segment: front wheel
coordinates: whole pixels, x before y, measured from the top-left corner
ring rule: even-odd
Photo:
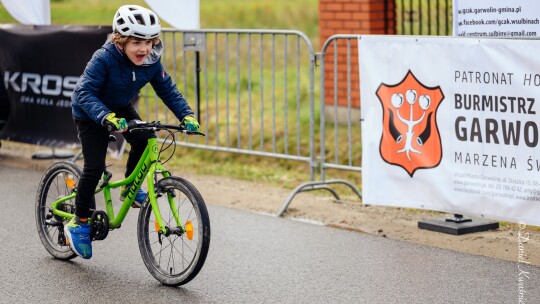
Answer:
[[[186,284],[196,276],[204,264],[209,249],[210,237],[210,222],[208,212],[204,200],[196,188],[189,181],[176,177],[169,177],[161,180],[157,183],[155,188],[161,195],[157,199],[159,210],[165,225],[171,229],[178,228],[173,213],[177,213],[181,223],[180,232],[172,233],[167,236],[158,233],[159,229],[152,207],[147,199],[139,214],[138,225],[138,242],[143,261],[152,276],[165,285],[176,286]],[[170,201],[174,202],[175,207],[173,212],[170,206]]]
[[[54,202],[64,197],[71,195],[75,190],[81,175],[81,169],[74,163],[65,161],[54,164],[46,170],[42,178],[37,193],[35,211],[36,223],[39,236],[46,250],[54,257],[63,260],[73,259],[76,255],[70,248],[66,241],[63,229],[68,220],[53,214],[51,206]],[[71,214],[75,213],[75,198],[58,205],[58,209]]]

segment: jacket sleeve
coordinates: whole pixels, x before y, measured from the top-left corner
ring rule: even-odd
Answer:
[[[160,62],[158,62],[158,67],[154,75],[151,80],[151,84],[155,91],[158,96],[162,99],[165,104],[174,114],[181,122],[185,116],[190,115],[194,115],[194,113],[189,105],[182,95],[178,90],[176,86],[172,81],[171,77],[165,70]]]
[[[98,97],[100,91],[107,77],[107,68],[105,62],[102,57],[104,54],[97,51],[87,65],[83,74],[80,80],[80,84],[74,92],[76,101],[89,117],[98,124],[102,124],[105,117],[111,112]]]

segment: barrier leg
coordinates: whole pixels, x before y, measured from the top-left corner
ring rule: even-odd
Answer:
[[[325,190],[329,192],[333,195],[336,200],[340,200],[340,198],[336,191],[329,187],[325,185],[320,185],[322,186],[314,186],[310,189],[303,189],[298,192],[305,192],[315,190]]]
[[[337,193],[327,185],[332,184],[343,184],[347,186],[358,196],[361,201],[362,197],[360,192],[353,184],[345,180],[329,180],[327,181],[307,182],[300,185],[292,191],[277,214],[278,217],[281,217],[283,215],[294,198],[298,193],[303,192],[317,190],[327,190],[338,200],[340,199]]]

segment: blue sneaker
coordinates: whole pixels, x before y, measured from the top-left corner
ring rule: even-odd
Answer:
[[[64,227],[64,233],[67,238],[69,242],[70,247],[74,253],[81,257],[85,259],[90,259],[92,256],[92,249],[90,236],[91,228],[89,223],[81,223],[76,220],[76,217],[75,217],[67,223]]]
[[[140,187],[131,206],[133,208],[140,208],[147,196],[147,193],[141,188]],[[124,201],[128,194],[130,189],[131,185],[129,185],[122,187],[119,200]]]

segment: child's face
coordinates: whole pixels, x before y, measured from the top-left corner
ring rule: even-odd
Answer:
[[[145,60],[150,53],[152,49],[152,40],[144,40],[135,38],[129,40],[124,47],[124,51],[127,56],[134,64],[138,66],[142,65]]]

